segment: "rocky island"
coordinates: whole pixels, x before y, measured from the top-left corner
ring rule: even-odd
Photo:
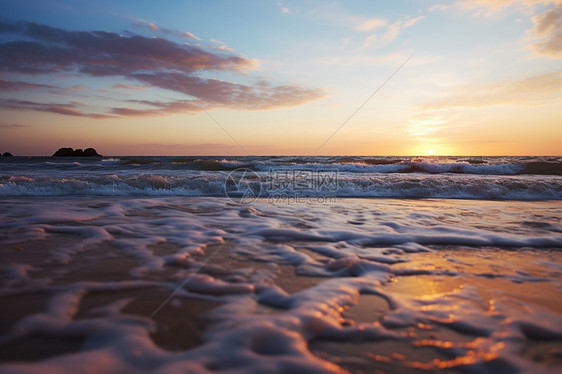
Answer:
[[[69,147],[70,148],[61,148],[52,155],[52,157],[103,157],[93,148],[86,148],[85,150],[79,149],[73,150],[73,149]]]

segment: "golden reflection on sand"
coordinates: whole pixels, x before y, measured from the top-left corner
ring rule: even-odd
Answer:
[[[494,309],[495,300],[500,299],[518,301],[546,308],[558,313],[562,313],[562,303],[559,303],[561,292],[554,283],[544,278],[562,279],[562,272],[544,263],[562,263],[562,254],[556,251],[542,253],[538,262],[535,251],[510,251],[494,249],[486,250],[458,249],[437,250],[432,253],[409,254],[410,262],[394,264],[392,269],[406,269],[429,270],[435,273],[411,276],[398,276],[384,287],[387,291],[398,296],[402,294],[410,297],[414,296],[423,299],[431,299],[461,290],[466,287],[473,287],[477,290],[480,300],[472,300],[477,306],[490,311]],[[513,308],[526,308],[523,304],[513,303]],[[550,259],[545,262],[545,256]]]

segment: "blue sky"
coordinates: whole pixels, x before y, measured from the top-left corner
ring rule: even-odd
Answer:
[[[162,4],[150,1],[57,1],[0,1],[4,32],[0,32],[0,81],[0,150],[20,154],[48,154],[60,146],[94,147],[104,154],[311,154],[410,56],[414,56],[317,154],[409,155],[428,154],[560,154],[562,108],[562,2],[543,0],[372,1],[169,1]]]

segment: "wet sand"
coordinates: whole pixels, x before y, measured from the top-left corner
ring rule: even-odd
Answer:
[[[258,348],[250,341],[252,352],[266,361],[286,348],[268,345],[302,330],[302,357],[307,361],[323,360],[327,372],[388,373],[478,372],[492,368],[502,371],[513,370],[514,366],[498,353],[509,343],[508,356],[537,364],[547,372],[556,372],[562,364],[562,339],[556,327],[546,328],[542,320],[562,315],[562,252],[552,249],[481,247],[434,245],[393,247],[345,239],[333,243],[317,236],[305,237],[297,235],[312,229],[319,219],[306,214],[300,222],[289,215],[272,238],[247,239],[243,231],[217,219],[200,229],[198,218],[223,214],[218,209],[178,203],[165,209],[143,201],[149,208],[128,210],[117,229],[118,219],[109,218],[103,224],[113,239],[88,240],[97,236],[96,223],[58,222],[36,236],[16,236],[21,228],[10,228],[0,243],[0,262],[3,266],[0,301],[0,363],[35,362],[68,356],[91,350],[90,330],[85,334],[80,323],[117,321],[119,326],[142,325],[152,351],[180,354],[206,349],[223,330],[239,331],[257,322],[280,329],[279,335],[267,335],[267,349]],[[259,217],[277,217],[275,210],[250,212],[229,207],[239,218],[248,213],[253,224],[261,222]],[[194,215],[196,219],[179,228],[169,229],[170,213]],[[151,222],[139,227],[172,232],[166,237],[147,233],[143,238],[130,227],[139,222]],[[40,322],[50,316],[56,316],[51,323],[28,335],[29,321]],[[351,203],[338,211],[347,220],[347,209],[356,209]],[[94,210],[113,207],[111,203],[87,207]],[[183,244],[186,227],[193,230]],[[200,235],[213,230],[217,231],[206,238]],[[86,226],[91,232],[73,231]],[[251,239],[258,243],[262,252],[258,252]],[[72,326],[68,331],[56,324]],[[434,203],[420,202],[422,208]]]
[[[428,300],[467,288],[474,288],[480,297],[468,301],[483,311],[493,312],[495,301],[499,299],[509,300],[514,308],[520,308],[523,313],[533,313],[526,306],[535,305],[562,315],[561,289],[547,281],[523,282],[517,277],[529,275],[538,276],[545,275],[562,279],[562,271],[548,266],[537,266],[537,256],[552,264],[562,264],[562,253],[555,251],[550,252],[520,251],[516,252],[497,249],[476,252],[470,249],[440,249],[434,252],[410,254],[408,262],[391,265],[398,275],[401,270],[407,270],[406,274],[393,277],[384,287],[385,291],[398,301],[408,302],[412,298]],[[454,353],[451,348],[458,347],[471,347],[471,343],[486,335],[473,333],[460,328],[454,328],[436,320],[405,328],[401,327],[393,328],[403,334],[404,341],[356,342],[313,341],[310,346],[314,353],[333,362],[354,373],[380,372],[385,373],[436,373],[446,367],[446,372],[459,373],[464,371],[454,368],[457,359],[465,357]],[[530,360],[543,363],[553,373],[558,371],[562,364],[562,345],[560,341],[531,336],[521,347],[518,354]],[[391,309],[387,301],[380,296],[362,295],[357,303],[342,313],[349,325],[360,322],[384,323],[384,318]],[[425,270],[441,271],[444,275],[423,274]],[[474,344],[473,353],[479,351]],[[499,269],[504,276],[497,276]],[[501,364],[498,364],[498,371],[502,370]]]
[[[495,299],[502,297],[534,304],[561,314],[560,291],[548,282],[518,282],[517,277],[523,275],[539,276],[545,273],[562,278],[562,272],[547,266],[537,266],[535,259],[538,254],[531,251],[516,252],[494,249],[483,252],[441,249],[432,253],[409,254],[409,261],[392,265],[396,275],[382,288],[398,302],[403,298],[405,302],[411,297],[430,298],[467,287],[474,287],[482,299],[472,301],[483,310],[491,310]],[[382,371],[390,373],[431,372],[456,358],[439,347],[459,344],[465,346],[480,336],[456,330],[439,323],[420,324],[410,327],[388,327],[404,336],[402,341],[354,342],[314,340],[308,345],[312,353],[354,373]],[[84,295],[73,318],[77,320],[104,315],[100,307],[124,300],[120,313],[151,318],[155,323],[155,328],[149,337],[162,349],[173,351],[188,350],[201,344],[207,323],[206,315],[222,303],[203,298],[171,297],[172,290],[157,286],[134,286],[127,290],[90,292]],[[142,263],[133,257],[119,255],[117,249],[107,244],[76,254],[70,263],[60,265],[38,260],[51,248],[69,244],[68,240],[49,240],[22,243],[18,248],[3,247],[0,252],[4,261],[26,261],[34,264],[34,270],[29,272],[30,279],[49,277],[51,285],[63,286],[80,282],[117,282],[137,279],[131,275],[131,270]],[[200,274],[208,273],[219,279],[227,279],[236,268],[254,272],[265,269],[273,270],[276,274],[273,283],[291,295],[315,286],[327,279],[323,277],[299,276],[292,266],[258,262],[230,252],[233,243],[210,245],[204,253],[194,255],[193,259],[206,265],[196,268]],[[79,351],[84,340],[43,336],[34,336],[0,344],[0,361],[34,361]],[[6,334],[21,318],[41,311],[50,297],[48,293],[30,292],[0,296],[0,334]],[[345,308],[341,322],[344,326],[366,323],[380,324],[391,310],[399,307],[390,305],[383,296],[364,294],[359,297],[357,304]],[[543,362],[554,369],[562,364],[562,358],[558,353],[562,347],[561,343],[536,340],[522,348],[521,354]],[[178,270],[178,266],[171,266],[162,271],[145,274],[143,279],[160,281],[173,276]],[[176,252],[177,246],[164,242],[151,246],[155,254],[164,255]],[[545,261],[562,264],[562,254],[558,252],[541,253]],[[497,275],[498,267],[502,267],[502,274],[515,278],[489,276],[492,268]],[[423,274],[427,270],[440,270],[444,275]]]

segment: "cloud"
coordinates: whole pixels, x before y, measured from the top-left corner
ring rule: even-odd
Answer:
[[[124,83],[120,83],[118,84],[114,84],[112,87],[112,88],[117,89],[121,89],[138,90],[145,90],[149,87],[143,86],[132,86],[128,84]]]
[[[50,76],[65,74],[73,74],[84,77],[109,77],[135,81],[143,85],[116,84],[112,88],[123,89],[140,89],[144,87],[156,87],[177,92],[188,96],[189,100],[173,100],[157,109],[159,114],[175,113],[180,110],[191,111],[201,110],[199,106],[187,105],[191,100],[196,99],[213,108],[224,107],[243,109],[272,109],[301,104],[324,97],[326,93],[322,90],[302,87],[298,85],[286,85],[276,86],[269,84],[251,85],[225,81],[215,78],[200,78],[202,72],[207,76],[223,72],[246,73],[257,67],[257,61],[228,52],[210,50],[187,44],[182,44],[160,38],[149,38],[138,35],[124,36],[110,32],[92,31],[69,31],[28,22],[21,22],[6,26],[0,23],[0,31],[11,34],[7,41],[0,45],[0,73],[6,74]],[[68,104],[55,105],[36,102],[18,103],[2,100],[3,107],[51,112],[67,115],[94,118],[105,118],[117,115],[143,115],[154,112],[154,108],[108,108],[105,114],[85,113]],[[22,90],[45,88],[50,86],[18,81],[1,80],[0,87],[13,87]]]
[[[26,39],[6,42],[0,45],[0,71],[32,74],[75,71],[94,76],[103,76],[126,75],[132,71],[143,70],[154,70],[159,64],[167,69],[188,72],[194,72],[200,70],[221,70],[242,71],[254,68],[255,62],[241,56],[218,54],[206,51],[198,47],[179,44],[162,38],[148,38],[137,35],[126,37],[115,33],[98,31],[88,32],[71,32],[47,26],[24,22],[19,24],[19,34]]]
[[[143,106],[145,108],[129,107],[117,107],[110,110],[111,114],[122,116],[155,116],[174,113],[202,111],[203,107],[207,110],[222,107],[229,107],[236,110],[241,104],[245,109],[256,110],[272,109],[281,106],[287,107],[299,105],[307,101],[322,97],[324,93],[318,90],[310,90],[293,86],[285,86],[269,87],[262,91],[249,86],[241,85],[234,83],[215,80],[214,85],[204,84],[197,88],[194,94],[188,93],[194,99],[165,102],[145,100],[129,100],[130,103]],[[226,92],[238,92],[239,99],[234,101],[229,96],[221,93]],[[156,85],[161,84],[164,89],[170,82],[165,81],[159,82],[152,82]],[[191,87],[197,87],[196,83],[189,82]],[[180,80],[178,88],[180,91],[183,86]],[[204,98],[201,102],[198,98]]]
[[[8,99],[0,99],[0,108],[45,112],[84,118],[101,119],[124,117],[136,117],[159,116],[179,113],[196,112],[226,107],[237,109],[261,110],[295,106],[324,96],[325,92],[318,90],[306,89],[295,86],[283,86],[271,87],[264,85],[259,89],[249,86],[217,80],[212,84],[206,84],[205,80],[201,80],[199,85],[193,92],[184,90],[183,84],[188,84],[193,87],[198,84],[185,77],[185,79],[156,82],[152,81],[153,85],[169,89],[175,89],[188,95],[192,98],[188,100],[158,101],[154,100],[127,100],[128,106],[110,108],[104,113],[88,113],[78,109],[77,106],[85,106],[82,102],[72,101],[68,103],[44,103],[26,100]],[[145,77],[148,82],[154,77]],[[233,101],[232,92],[237,92]]]
[[[131,74],[131,78],[153,86],[180,92],[192,97],[197,98],[207,104],[221,106],[236,107],[240,106],[247,109],[271,109],[277,107],[298,105],[299,102],[306,102],[322,97],[326,94],[321,90],[304,88],[297,86],[281,86],[273,87],[266,85],[251,86],[212,78],[205,79],[187,74],[176,73],[175,75],[169,75],[146,73]]]
[[[453,107],[472,107],[476,108],[497,105],[534,105],[547,103],[562,98],[562,70],[557,72],[547,73],[518,80],[501,82],[493,84],[466,87],[460,88],[448,94],[443,98],[422,104],[421,109],[426,111]]]
[[[537,6],[555,3],[559,4],[561,0],[459,0],[454,3],[449,5],[441,4],[435,4],[428,10],[433,11],[438,10],[443,11],[451,9],[455,9],[463,11],[469,11],[478,16],[492,16],[500,14],[509,9],[522,13],[533,14]]]
[[[189,32],[184,32],[180,35],[183,37],[191,38],[197,40],[201,40],[200,38]]]
[[[27,128],[32,127],[29,125],[21,124],[17,123],[19,124],[0,124],[0,129],[7,130],[14,130],[22,128]]]
[[[535,41],[529,45],[529,48],[539,55],[555,58],[562,58],[562,0],[460,0],[450,5],[437,4],[429,8],[430,11],[453,9],[459,9],[463,11],[472,11],[475,16],[491,16],[500,14],[508,9],[518,12],[530,15],[534,14],[537,6],[544,6],[554,4],[554,8],[548,10],[532,17],[534,27],[527,31],[531,39]],[[516,18],[515,22],[522,22],[522,18]]]
[[[434,134],[443,128],[444,128],[447,121],[442,118],[444,117],[436,116],[429,117],[418,117],[409,121],[407,129],[409,136],[420,138],[424,138]]]
[[[234,52],[234,49],[227,46],[224,42],[214,39],[212,39],[208,40],[212,43],[217,44],[219,45],[212,48],[218,50],[223,51],[229,51]],[[258,67],[259,63],[258,61],[254,61],[256,62],[256,68]]]
[[[383,19],[371,18],[362,22],[354,28],[359,31],[369,31],[386,26],[387,22],[387,21]]]
[[[147,106],[150,108],[142,108],[122,107],[112,108],[110,112],[116,115],[130,117],[155,116],[183,112],[192,112],[202,110],[195,100],[187,100],[167,102],[163,102],[143,100],[132,100],[129,102],[136,104],[140,104],[145,107]]]
[[[406,16],[400,17],[394,20],[377,17],[368,18],[364,16],[350,13],[338,3],[330,2],[321,2],[310,11],[310,17],[343,27],[349,28],[359,33],[370,33],[367,36],[361,35],[363,47],[367,47],[375,43],[387,43],[393,40],[405,29],[411,27],[421,20],[426,16],[420,16],[416,17]]]
[[[388,27],[387,31],[382,35],[381,40],[383,43],[387,43],[395,39],[398,35],[402,27],[402,25],[401,21],[397,21],[388,26]]]
[[[54,89],[57,87],[50,85],[42,84],[38,84],[20,81],[9,81],[0,79],[0,90],[11,91],[33,90],[38,89]]]
[[[69,103],[65,104],[55,103],[41,103],[27,100],[9,99],[0,99],[0,107],[2,108],[18,110],[27,110],[52,113],[66,115],[70,116],[100,119],[113,118],[114,116],[105,114],[89,113],[85,113],[74,108],[78,105],[75,103]]]
[[[55,94],[62,95],[66,95],[70,93],[76,94],[77,92],[84,91],[87,87],[80,85],[76,85],[64,87],[65,86],[57,86],[49,84],[44,84],[27,82],[23,81],[11,81],[0,79],[0,91],[5,91],[14,92],[32,90],[45,90],[50,93]]]
[[[534,26],[530,33],[536,41],[530,45],[530,48],[538,54],[555,58],[562,58],[562,2],[554,8],[548,10],[541,14],[534,16],[532,19]]]
[[[425,16],[419,16],[413,18],[409,16],[389,24],[386,20],[378,19],[369,19],[360,24],[356,29],[361,31],[378,30],[382,30],[378,33],[373,33],[364,38],[363,47],[368,47],[376,43],[387,44],[396,39],[401,32],[405,29],[414,26],[416,23],[425,18]]]
[[[279,8],[283,14],[291,14],[291,10],[285,6],[283,6],[285,5],[281,2],[278,3]]]
[[[147,29],[153,32],[156,32],[167,36],[171,36],[184,39],[191,39],[199,41],[202,39],[189,32],[184,32],[176,30],[166,28],[158,26],[154,23],[150,22],[137,18],[132,18],[132,27],[139,27]]]
[[[414,25],[421,20],[425,18],[425,16],[419,16],[417,17],[411,18],[407,17],[403,22],[402,27],[406,28],[410,27]]]

